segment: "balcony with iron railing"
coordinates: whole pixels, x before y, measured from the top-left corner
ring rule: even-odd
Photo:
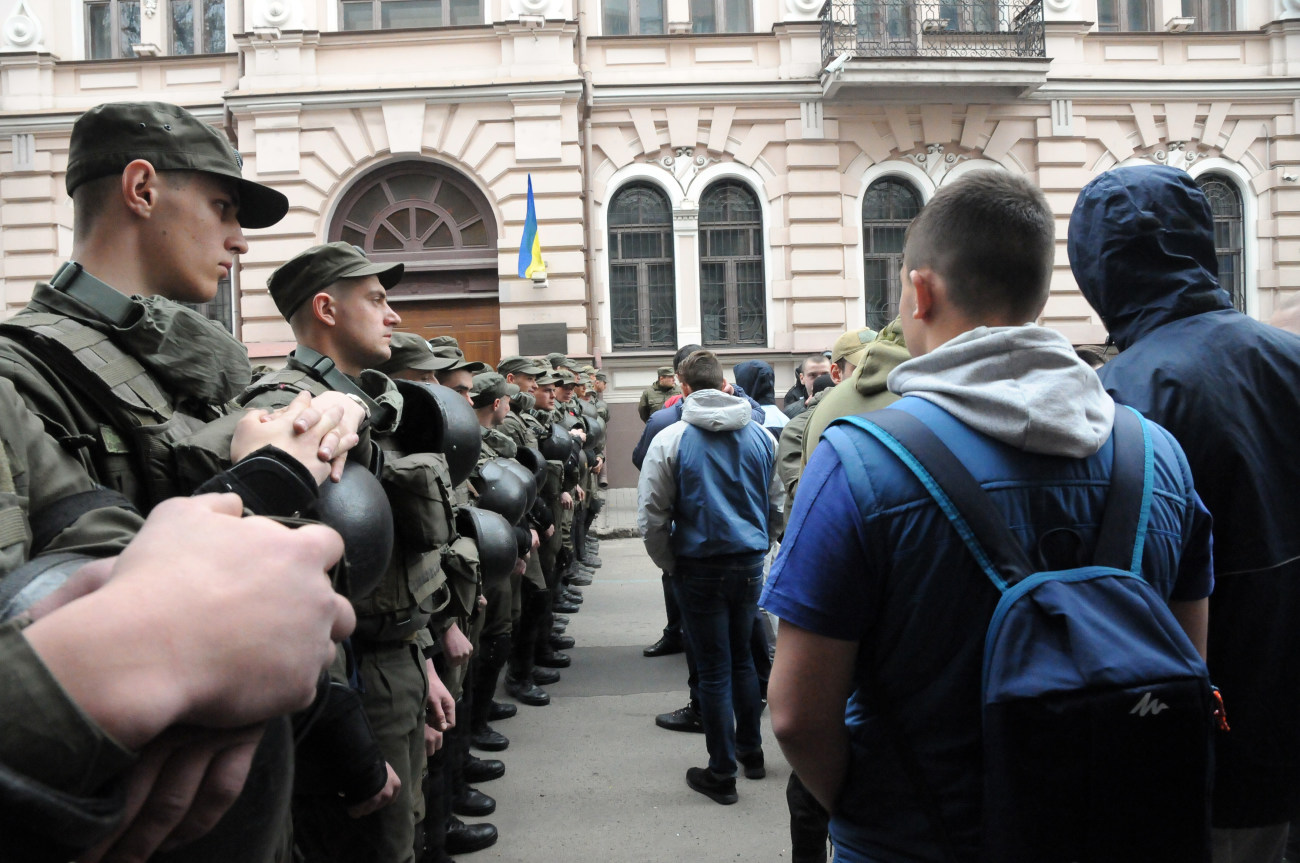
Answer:
[[[1046,71],[1045,40],[1042,0],[826,0],[821,12],[821,57],[825,68],[824,83],[828,96],[841,87],[866,82],[907,84],[910,79],[915,86],[1007,86],[1022,93],[1041,83]],[[947,78],[931,73],[949,71]]]

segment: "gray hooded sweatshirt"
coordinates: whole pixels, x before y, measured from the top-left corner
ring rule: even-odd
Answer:
[[[1094,371],[1078,358],[1068,340],[1057,331],[1031,324],[1015,327],[978,327],[951,340],[927,354],[901,363],[888,377],[888,388],[900,396],[913,395],[933,402],[973,429],[1026,452],[1081,458],[1095,454],[1110,436],[1116,407]]]

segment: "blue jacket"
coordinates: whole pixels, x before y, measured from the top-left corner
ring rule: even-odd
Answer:
[[[655,412],[646,423],[641,436],[633,451],[632,459],[636,469],[641,470],[645,456],[651,442],[657,434],[672,424],[681,420],[685,399],[680,399],[674,404]],[[751,406],[753,420],[762,426],[765,421],[765,415],[761,406],[747,395],[742,387],[738,384],[733,386],[735,395],[748,400]]]
[[[921,777],[941,815],[957,861],[979,860],[982,795],[980,685],[985,631],[1000,594],[981,571],[952,526],[908,468],[873,437],[850,425],[832,424],[805,469],[784,541],[759,605],[810,633],[859,643],[855,688],[845,716],[850,738],[849,772],[830,827],[845,860],[909,861],[946,859],[924,795],[917,793],[916,772],[898,752],[893,724],[909,742]],[[1082,552],[1090,559],[1108,487],[1113,447],[1108,439],[1093,456],[1073,458],[1027,452],[978,432],[924,398],[906,397],[892,405],[923,419],[986,489],[1034,557],[1039,537],[1055,527],[1073,527],[1083,539]],[[1165,599],[1200,599],[1210,591],[1209,518],[1197,500],[1185,461],[1171,436],[1152,426],[1156,490],[1143,557],[1143,575]],[[853,448],[868,467],[870,488],[850,489],[836,449],[841,446]]]
[[[783,487],[775,471],[775,442],[761,426],[753,421],[747,400],[715,390],[700,390],[684,400],[683,420],[668,427],[652,443],[644,461],[638,486],[638,525],[651,559],[665,572],[674,572],[676,558],[763,557],[782,526]]]
[[[1199,494],[1213,516],[1215,592],[1210,601],[1209,662],[1212,679],[1221,688],[1233,731],[1218,736],[1214,824],[1221,827],[1246,827],[1280,823],[1300,817],[1300,527],[1300,461],[1294,452],[1300,421],[1300,337],[1255,320],[1235,310],[1218,281],[1212,216],[1205,198],[1188,175],[1174,168],[1154,167],[1116,169],[1094,180],[1081,194],[1070,222],[1068,250],[1075,277],[1084,295],[1103,320],[1121,353],[1099,372],[1104,385],[1117,401],[1131,405],[1172,432],[1185,449]]]

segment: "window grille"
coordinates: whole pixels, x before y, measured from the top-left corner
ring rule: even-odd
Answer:
[[[676,347],[676,320],[672,217],[670,204],[662,192],[649,185],[635,184],[621,189],[612,201],[609,211],[610,299],[612,339],[615,349]]]
[[[702,343],[708,347],[721,346],[766,345],[766,303],[763,258],[763,231],[761,210],[754,192],[738,182],[722,182],[709,187],[702,196],[699,214],[699,230]]]
[[[132,46],[140,43],[140,0],[98,0],[85,4],[86,57],[93,60],[131,58],[135,56]]]
[[[865,325],[878,330],[889,324],[898,314],[901,291],[900,275],[905,232],[921,208],[920,194],[909,184],[898,179],[886,178],[872,182],[864,198],[862,214],[864,243]]]
[[[1207,174],[1198,178],[1196,182],[1208,199],[1213,216],[1215,250],[1218,262],[1218,277],[1220,286],[1228,293],[1235,308],[1245,313],[1244,223],[1241,195],[1235,184],[1219,175]]]

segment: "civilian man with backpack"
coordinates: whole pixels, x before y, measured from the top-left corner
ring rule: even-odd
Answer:
[[[785,540],[760,604],[782,619],[769,695],[774,731],[792,767],[831,815],[836,861],[1208,861],[1208,781],[1212,707],[1202,653],[1210,587],[1210,518],[1196,496],[1185,459],[1172,436],[1131,412],[1122,415],[1062,335],[1032,324],[1047,299],[1055,241],[1053,216],[1041,192],[1024,178],[987,170],[941,189],[910,226],[905,244],[900,318],[911,359],[893,371],[888,386],[902,398],[888,409],[831,425],[807,466]],[[1014,644],[1004,647],[996,632],[1009,627]]]
[[[1095,179],[1081,192],[1069,224],[1068,253],[1079,288],[1106,325],[1120,352],[1098,374],[1115,401],[1129,405],[1169,429],[1184,447],[1200,494],[1213,516],[1215,587],[1208,634],[1210,667],[1227,707],[1233,732],[1217,736],[1213,815],[1215,863],[1280,863],[1290,821],[1300,817],[1300,591],[1300,462],[1294,456],[1295,429],[1300,422],[1300,401],[1294,391],[1300,376],[1300,339],[1239,312],[1219,282],[1215,220],[1205,196],[1188,173],[1164,166],[1120,168]]]

